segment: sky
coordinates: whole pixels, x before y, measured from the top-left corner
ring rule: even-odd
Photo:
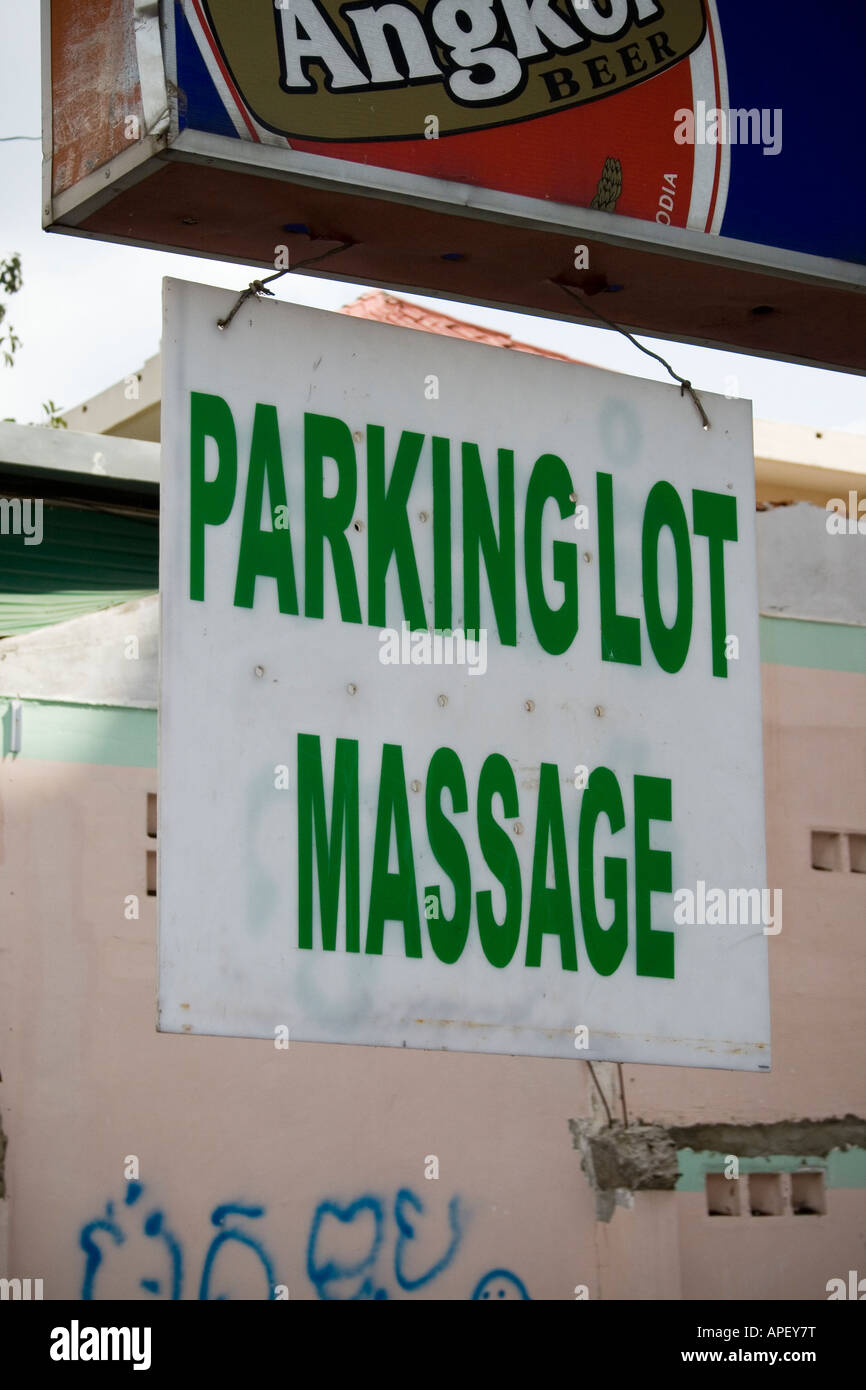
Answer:
[[[23,342],[11,369],[0,366],[0,417],[36,423],[48,398],[63,410],[78,404],[136,370],[160,348],[162,276],[171,276],[239,290],[263,273],[260,269],[43,232],[41,228],[41,147],[38,140],[20,141],[9,137],[41,135],[39,4],[0,0],[0,51],[5,58],[0,94],[0,260],[17,250],[22,256],[24,287],[9,303],[7,319]],[[756,417],[866,435],[866,381],[861,377],[641,337],[699,389],[752,399]],[[585,361],[640,376],[669,381],[664,370],[614,331],[404,294],[409,299]],[[305,275],[287,275],[274,286],[278,298],[334,311],[369,288]]]

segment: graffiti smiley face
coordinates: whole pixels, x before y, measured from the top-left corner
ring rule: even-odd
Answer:
[[[472,1295],[472,1301],[481,1300],[501,1301],[506,1300],[531,1300],[525,1285],[516,1275],[505,1269],[496,1269],[485,1275],[478,1283]]]

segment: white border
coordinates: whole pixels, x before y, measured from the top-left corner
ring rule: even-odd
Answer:
[[[687,227],[705,233],[711,201],[716,165],[716,147],[696,143],[692,147],[693,161],[691,198],[687,222]],[[705,100],[709,106],[715,105],[715,86],[710,29],[711,19],[708,18],[704,39],[698,49],[689,58],[692,92],[692,110],[694,111],[698,100]]]
[[[158,136],[168,131],[170,123],[169,99],[165,79],[165,69],[162,49],[159,0],[134,0],[133,24],[141,99],[144,135]]]
[[[731,151],[728,143],[721,147],[721,163],[718,190],[712,223],[707,234],[719,236],[727,207],[731,167]],[[711,12],[711,20],[716,41],[716,49],[719,79],[719,88],[720,108],[727,111],[729,107],[729,90],[722,32],[716,0],[707,0],[708,7]]]

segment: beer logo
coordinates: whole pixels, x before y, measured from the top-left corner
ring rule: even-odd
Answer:
[[[280,135],[307,140],[368,141],[422,138],[429,117],[434,114],[441,136],[517,122],[614,95],[671,68],[695,50],[703,39],[706,23],[703,0],[386,0],[245,0],[183,0],[190,22],[200,21],[226,75],[256,121]]]

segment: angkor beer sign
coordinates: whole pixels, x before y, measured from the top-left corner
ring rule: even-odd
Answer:
[[[863,262],[866,258],[864,235],[845,214],[821,217],[804,196],[802,169],[817,122],[802,109],[802,45],[789,72],[784,57],[792,37],[814,25],[814,6],[802,0],[784,4],[745,5],[736,0],[391,0],[386,5],[352,0],[185,0],[175,11],[176,80],[183,97],[178,113],[181,127],[232,133],[241,139],[399,171],[474,184],[516,196],[546,199],[680,228]],[[822,156],[834,163],[839,143]]]
[[[714,428],[705,433],[676,388],[257,300],[219,331],[231,297],[220,291],[167,280],[164,336],[160,790],[160,1028],[173,1031],[765,1069],[769,1067],[766,921],[759,667],[750,412],[746,404],[708,397]]]
[[[158,6],[130,0],[43,0],[47,12],[44,224],[49,228],[254,264],[593,322],[607,319],[630,330],[857,370],[866,368],[866,225],[855,171],[860,167],[859,55],[866,49],[866,5],[831,6],[832,62],[806,60],[817,31],[815,0],[385,0],[165,0]],[[803,169],[821,170],[811,184]]]
[[[202,42],[223,59],[226,87],[260,124],[281,135],[321,140],[364,140],[411,139],[434,127],[440,135],[518,122],[625,91],[675,65],[697,48],[706,33],[703,0],[684,0],[664,6],[656,0],[615,0],[600,8],[586,0],[570,0],[559,9],[549,0],[439,0],[395,0],[385,5],[327,0],[288,0],[240,6],[233,0],[190,0],[183,8]]]

